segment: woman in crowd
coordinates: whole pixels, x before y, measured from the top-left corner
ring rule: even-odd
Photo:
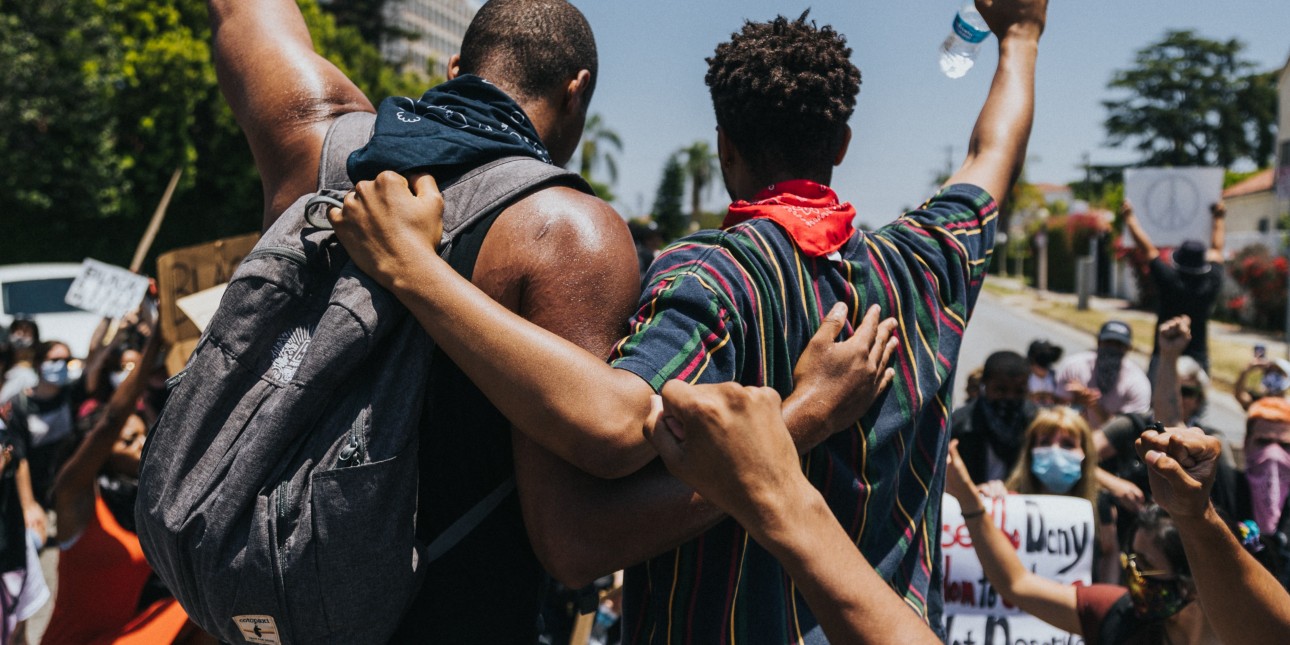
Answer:
[[[1028,388],[1031,400],[1038,405],[1046,407],[1055,405],[1058,401],[1058,385],[1055,378],[1054,366],[1061,358],[1063,354],[1063,349],[1045,340],[1035,340],[1028,346],[1027,359],[1031,368],[1031,374],[1028,381]]]
[[[996,499],[1007,493],[1063,495],[1086,499],[1097,509],[1100,492],[1092,431],[1079,413],[1064,405],[1040,411],[1026,431],[1018,460],[1006,482],[989,482],[979,487],[980,492]],[[1109,517],[1100,517],[1096,537],[1095,575],[1098,581],[1118,580],[1114,514]]]
[[[1130,551],[1121,557],[1127,586],[1096,584],[1089,586],[1073,586],[1044,578],[1024,568],[1008,538],[990,520],[987,510],[952,444],[945,491],[958,500],[975,550],[988,580],[1010,604],[1058,628],[1081,635],[1088,645],[1200,645],[1219,642],[1198,603],[1193,602],[1196,594],[1179,533],[1169,517],[1156,506],[1141,512]]]
[[[57,596],[49,627],[42,642],[47,645],[76,645],[122,643],[196,643],[215,642],[191,623],[172,595],[158,582],[144,558],[137,536],[133,530],[137,477],[146,426],[135,410],[158,352],[158,340],[149,338],[138,364],[114,392],[59,473],[54,488],[60,549]]]

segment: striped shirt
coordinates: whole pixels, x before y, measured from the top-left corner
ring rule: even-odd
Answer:
[[[613,351],[613,366],[637,374],[658,391],[670,378],[699,383],[735,381],[747,385],[771,386],[786,397],[793,389],[792,368],[827,311],[839,300],[849,304],[853,325],[872,303],[898,319],[900,348],[892,360],[898,376],[858,425],[832,437],[802,457],[803,469],[870,562],[908,604],[940,631],[940,503],[949,435],[947,428],[952,382],[962,334],[976,300],[993,244],[997,208],[992,198],[977,187],[956,184],[875,233],[858,232],[841,248],[839,259],[805,257],[776,223],[757,218],[721,231],[703,231],[674,243],[654,261],[631,332]],[[696,539],[627,570],[624,603],[624,639],[630,643],[796,643],[819,638],[816,620],[780,565],[729,518]]]

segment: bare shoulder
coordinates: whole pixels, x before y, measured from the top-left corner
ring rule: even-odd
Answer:
[[[553,187],[535,192],[504,210],[486,237],[477,260],[473,282],[493,298],[529,319],[577,343],[592,352],[603,355],[621,332],[620,326],[634,310],[639,293],[640,279],[633,242],[624,220],[604,201],[571,188]]]

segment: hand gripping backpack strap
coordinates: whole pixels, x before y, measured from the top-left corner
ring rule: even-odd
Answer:
[[[368,112],[350,112],[337,117],[329,128],[324,140],[319,164],[318,193],[305,204],[305,216],[310,225],[322,229],[332,229],[327,217],[327,210],[332,207],[343,207],[341,195],[353,188],[347,169],[347,161],[350,154],[367,143],[372,135],[376,114]]]

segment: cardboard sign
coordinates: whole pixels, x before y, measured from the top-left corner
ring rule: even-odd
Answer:
[[[83,261],[81,269],[65,296],[65,302],[69,305],[98,314],[106,318],[121,318],[138,307],[148,289],[149,282],[146,277],[133,273],[125,269],[87,258]]]
[[[1224,171],[1220,168],[1186,167],[1182,168],[1135,168],[1125,170],[1125,195],[1132,203],[1138,219],[1153,244],[1158,247],[1175,247],[1187,240],[1197,240],[1209,246],[1212,218],[1210,207],[1221,200]],[[1131,236],[1125,235],[1125,244],[1133,245]]]
[[[180,308],[178,303],[181,298],[227,283],[242,260],[252,249],[259,238],[259,233],[251,233],[169,252],[158,257],[157,263],[161,321],[160,326],[164,341],[172,344],[199,337],[201,332],[197,326]]]
[[[217,310],[223,295],[227,287],[227,282],[214,287],[177,299],[178,309],[192,321],[199,331],[203,333]]]
[[[1084,643],[1080,636],[1063,631],[1008,605],[993,588],[984,574],[957,501],[945,494],[942,507],[943,587],[947,641],[949,645],[1035,643],[1075,645]],[[1091,584],[1095,534],[1093,507],[1086,499],[1064,496],[1036,495],[1009,495],[1005,499],[987,503],[996,527],[1001,527],[1015,547],[1024,567],[1044,577],[1064,583]]]

